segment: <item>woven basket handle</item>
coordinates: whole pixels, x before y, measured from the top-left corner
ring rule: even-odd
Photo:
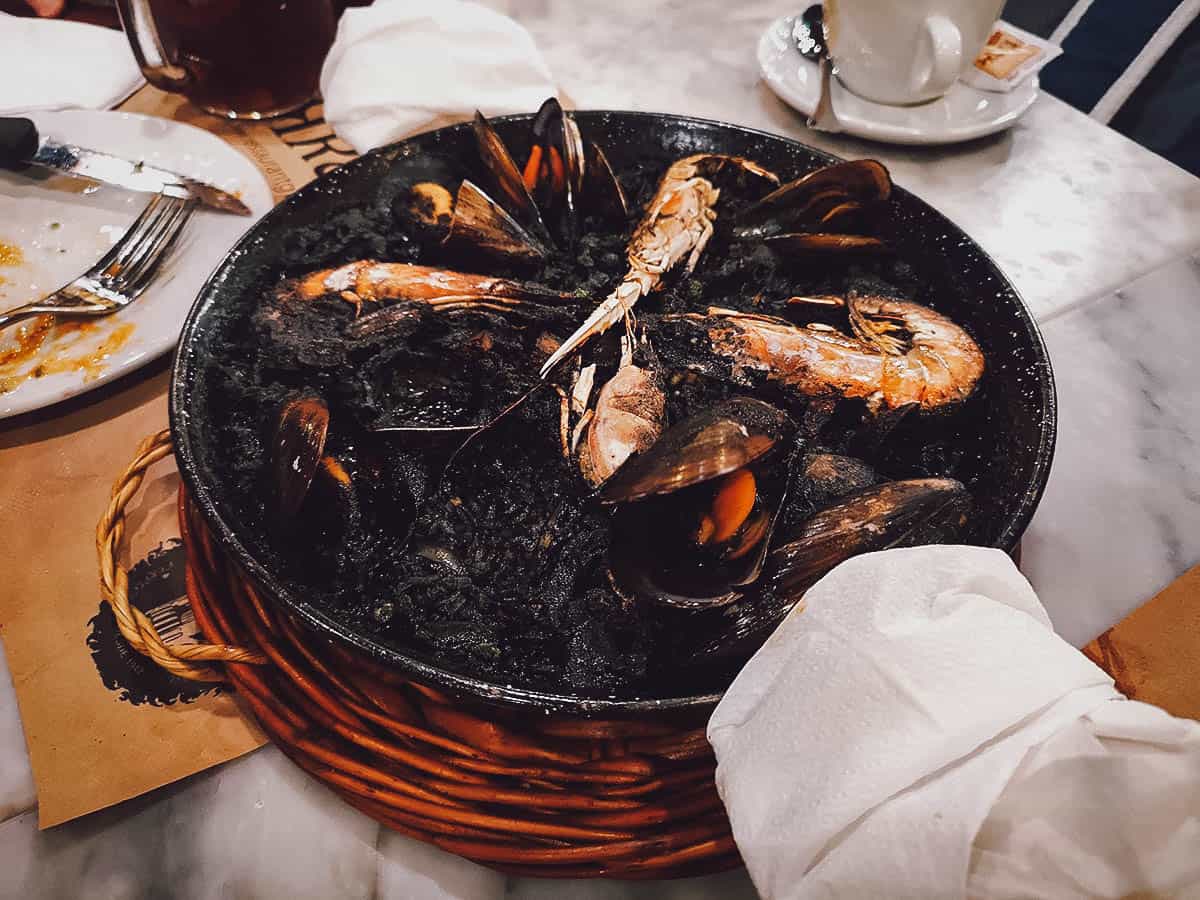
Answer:
[[[165,429],[144,439],[138,447],[135,456],[115,482],[107,509],[97,526],[96,543],[99,562],[102,598],[111,607],[121,633],[132,647],[170,673],[189,680],[205,682],[222,682],[227,680],[225,672],[211,663],[243,663],[263,665],[269,661],[261,654],[230,645],[199,643],[176,645],[165,644],[149,618],[129,602],[127,570],[117,562],[124,534],[126,508],[139,491],[150,466],[172,454],[173,450],[169,431]]]

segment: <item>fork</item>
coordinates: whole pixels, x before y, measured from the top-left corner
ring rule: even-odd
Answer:
[[[159,271],[162,263],[194,211],[196,202],[182,192],[168,190],[154,195],[141,214],[103,258],[82,275],[45,298],[10,310],[0,315],[0,329],[34,316],[45,314],[93,316],[107,315],[127,306],[141,295]]]

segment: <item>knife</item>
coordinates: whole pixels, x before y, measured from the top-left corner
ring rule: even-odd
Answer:
[[[19,169],[31,165],[52,169],[74,177],[84,178],[138,192],[159,193],[165,188],[181,188],[203,205],[222,211],[245,216],[252,212],[238,197],[206,183],[140,162],[131,162],[116,156],[41,137],[33,121],[27,118],[0,117],[0,168]]]

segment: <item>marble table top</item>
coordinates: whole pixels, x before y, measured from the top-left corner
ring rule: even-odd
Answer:
[[[1200,559],[1200,404],[1195,391],[1200,365],[1194,346],[1200,324],[1200,181],[1047,95],[1011,132],[953,148],[895,148],[811,132],[758,81],[753,51],[758,34],[791,6],[762,2],[612,0],[600,5],[562,0],[493,1],[530,28],[566,92],[578,107],[666,110],[716,118],[792,136],[842,155],[879,157],[898,181],[949,215],[995,256],[1041,321],[1056,369],[1061,411],[1058,452],[1045,498],[1025,538],[1023,565],[1062,635],[1081,645]],[[300,773],[272,747],[105,812],[39,834],[36,827],[35,797],[12,687],[0,652],[0,897],[243,897],[521,900],[677,900],[750,900],[756,894],[743,872],[667,883],[547,882],[506,878],[382,829]]]

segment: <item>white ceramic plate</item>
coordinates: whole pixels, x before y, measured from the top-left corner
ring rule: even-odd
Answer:
[[[917,106],[900,107],[878,104],[851,93],[834,78],[831,82],[833,107],[846,132],[859,137],[900,144],[946,144],[978,138],[1011,127],[1039,96],[1037,76],[1025,80],[1009,93],[980,91],[959,82],[941,99]],[[792,34],[794,15],[775,21],[762,36],[758,45],[758,60],[762,76],[770,88],[785,102],[806,115],[811,114],[817,103],[820,82],[816,63],[802,57],[796,49]]]
[[[273,205],[268,185],[253,163],[220,139],[192,126],[161,119],[112,111],[72,110],[29,114],[45,135],[200,178],[239,195],[255,214],[248,218],[198,209],[161,273],[136,303],[105,318],[81,320],[85,325],[58,325],[46,336],[41,346],[24,361],[4,360],[15,349],[18,325],[0,332],[0,419],[43,407],[85,392],[133,370],[174,349],[186,313],[205,280],[242,234]],[[44,296],[86,271],[119,238],[148,202],[149,195],[96,186],[66,177],[29,170],[23,173],[0,172],[0,311]]]

